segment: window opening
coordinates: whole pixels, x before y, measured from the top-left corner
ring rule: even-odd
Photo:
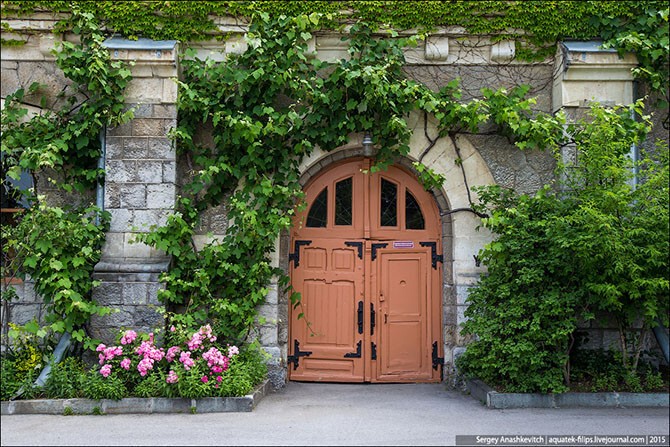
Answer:
[[[324,228],[327,226],[327,222],[328,204],[327,206],[328,198],[328,189],[326,186],[317,197],[312,205],[308,214],[306,225],[307,227],[316,228]]]
[[[335,201],[335,225],[352,225],[352,211],[353,207],[352,196],[353,177],[350,177],[337,183],[336,182]]]
[[[425,223],[423,214],[419,205],[417,201],[410,191],[406,189],[405,196],[405,209],[406,229],[410,229],[421,230],[425,229]]]
[[[381,190],[380,199],[381,203],[380,212],[380,222],[381,226],[393,227],[397,225],[397,185],[382,178],[381,181]]]

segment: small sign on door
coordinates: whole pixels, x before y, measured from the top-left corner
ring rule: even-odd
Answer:
[[[393,248],[414,248],[414,242],[412,241],[394,241],[393,244]]]

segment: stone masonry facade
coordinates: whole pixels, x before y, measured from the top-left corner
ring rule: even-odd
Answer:
[[[120,126],[106,129],[104,140],[104,162],[106,177],[102,194],[102,207],[111,213],[111,227],[94,277],[102,283],[94,292],[95,301],[118,310],[109,316],[91,319],[90,334],[110,343],[122,327],[147,331],[164,326],[163,308],[156,295],[161,288],[160,274],[169,268],[170,260],[165,254],[134,241],[135,234],[147,231],[151,225],[162,225],[174,208],[179,186],[186,172],[168,133],[176,126],[180,44],[176,41],[126,40],[112,37],[105,43],[113,59],[131,62],[132,80],[126,92],[126,104],[134,110],[134,119]],[[467,213],[448,214],[448,210],[469,206],[466,185],[500,184],[530,194],[553,178],[554,161],[551,154],[529,151],[521,152],[502,137],[491,135],[460,135],[454,140],[442,138],[427,153],[421,154],[437,133],[434,123],[412,113],[409,122],[414,130],[409,156],[399,162],[411,170],[411,162],[424,155],[423,162],[446,177],[444,186],[432,192],[442,216],[444,262],[442,320],[445,376],[453,369],[455,359],[468,343],[460,334],[468,292],[484,271],[473,256],[493,237],[485,231],[477,231],[478,219]],[[538,63],[524,63],[514,59],[514,44],[510,41],[492,43],[483,37],[475,39],[456,28],[439,30],[416,48],[407,51],[407,75],[435,89],[460,76],[466,98],[476,96],[481,87],[499,88],[527,82],[531,87],[530,94],[538,98],[536,109],[551,113],[563,108],[573,117],[580,116],[591,101],[625,104],[636,99],[630,70],[637,62],[631,54],[621,58],[614,52],[599,50],[595,42],[560,44],[554,57]],[[33,30],[25,46],[2,50],[2,99],[19,87],[38,81],[50,84],[56,92],[65,81],[55,68],[49,51],[54,45],[51,18],[41,17],[9,25]],[[269,355],[270,375],[274,387],[282,387],[287,378],[286,365],[288,338],[288,297],[272,282],[265,302],[258,310],[265,323],[257,327],[256,336]],[[303,184],[334,162],[362,154],[361,135],[352,133],[349,144],[328,154],[317,149],[301,166]],[[192,44],[201,60],[208,56],[224,61],[225,55],[245,50],[242,28],[222,20],[220,29],[231,34],[225,42],[212,41]],[[16,286],[20,299],[3,307],[3,317],[20,324],[41,316],[40,300],[34,294],[30,280]],[[334,60],[347,55],[339,35],[325,34],[314,37],[310,48],[320,59]],[[198,246],[208,240],[207,234],[222,235],[227,227],[226,204],[207,212],[195,241]],[[289,237],[285,234],[277,242],[272,264],[288,272]],[[608,347],[614,328],[585,328],[593,331],[593,347]]]

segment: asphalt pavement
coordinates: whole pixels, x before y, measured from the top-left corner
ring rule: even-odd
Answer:
[[[612,445],[623,445],[615,440],[627,436],[631,442],[638,441],[637,436],[658,441],[655,445],[668,445],[669,410],[665,408],[621,408],[519,409],[497,410],[487,408],[467,394],[447,389],[444,384],[328,384],[291,382],[284,389],[270,393],[250,413],[85,415],[69,416],[49,415],[13,415],[0,417],[1,445],[56,445],[87,446],[146,445],[151,446],[174,445],[207,445],[211,446],[262,445],[306,446],[321,445],[456,445],[457,436],[470,435],[482,445],[501,445],[502,440],[517,439],[517,446],[540,436],[548,445],[548,436],[561,435],[566,439],[592,435],[611,437]],[[497,444],[487,435],[509,435],[499,439]]]

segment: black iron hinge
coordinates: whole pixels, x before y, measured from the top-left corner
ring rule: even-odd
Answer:
[[[358,333],[361,334],[363,333],[364,317],[364,305],[363,301],[359,301],[358,304],[357,313],[357,317]]]
[[[371,245],[371,260],[375,261],[377,254],[377,250],[380,249],[388,247],[388,243],[374,243],[372,244]]]
[[[344,355],[345,358],[361,358],[362,354],[362,341],[359,340],[357,344],[357,348],[356,352],[351,352]]]
[[[439,366],[443,366],[444,362],[444,357],[438,357],[438,343],[436,340],[432,345],[432,366],[434,370],[437,370],[438,365]]]
[[[296,269],[299,265],[300,259],[300,247],[309,245],[313,242],[310,240],[296,240],[294,243],[294,252],[289,254],[288,258],[289,262],[294,261],[294,266]]]
[[[363,242],[354,242],[348,241],[344,243],[346,244],[344,245],[351,247],[357,247],[358,251],[358,255],[359,259],[363,259]]]
[[[287,364],[293,363],[293,369],[296,370],[299,364],[299,358],[304,356],[308,356],[312,354],[312,351],[300,351],[299,346],[299,342],[296,338],[294,341],[294,354],[290,356],[287,356]]]
[[[437,270],[437,263],[438,261],[443,263],[444,262],[443,257],[443,255],[438,255],[437,252],[437,243],[435,242],[420,242],[421,247],[430,247],[431,249],[431,253],[432,267]]]

